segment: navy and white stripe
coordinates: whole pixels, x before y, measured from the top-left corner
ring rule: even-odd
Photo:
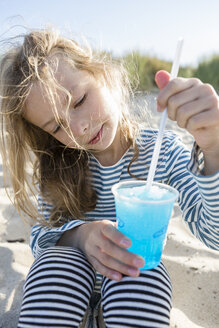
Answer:
[[[49,248],[40,255],[34,263],[28,275],[24,288],[24,295],[19,319],[18,328],[38,328],[43,327],[58,328],[78,328],[84,318],[95,283],[95,272],[85,257],[79,250],[69,247],[63,247],[57,246]],[[102,312],[106,328],[125,328],[129,327],[142,328],[169,328],[172,288],[169,276],[162,262],[159,266],[152,270],[142,271],[139,277],[135,278],[126,276],[119,282],[113,281],[105,277],[101,289],[101,294]]]
[[[158,327],[160,328],[169,327],[169,323],[171,306],[171,301],[172,289],[170,279],[166,270],[162,263],[159,266],[152,270],[142,271],[139,278],[125,277],[119,282],[113,281],[105,277],[103,278],[102,291],[101,289],[102,298],[103,317],[107,327],[119,328],[124,327],[124,328],[131,327]]]
[[[24,289],[24,295],[19,319],[18,328],[43,327],[58,327],[63,328],[78,327],[84,316],[95,284],[95,272],[83,254],[79,250],[68,247],[56,247],[52,248],[48,248],[34,263],[27,277]]]
[[[203,159],[198,159],[198,151],[195,145],[192,154],[185,147],[178,136],[168,130],[164,136],[155,177],[155,181],[168,184],[176,188],[179,192],[179,197],[178,201],[184,218],[193,234],[209,247],[213,249],[219,249],[219,172],[211,176],[201,176],[200,164],[203,164]],[[115,221],[116,219],[114,200],[111,190],[112,185],[120,181],[131,179],[128,170],[128,166],[133,154],[133,150],[131,147],[123,156],[118,163],[110,167],[103,167],[91,154],[90,159],[90,167],[93,177],[93,185],[97,193],[98,197],[96,208],[91,212],[87,213],[85,220],[74,220],[74,218],[70,218],[68,223],[59,228],[49,228],[36,225],[33,227],[31,237],[31,246],[34,256],[37,257],[47,248],[53,246],[61,236],[63,232],[84,223],[84,222],[105,219]],[[131,167],[131,172],[138,177],[143,179],[147,179],[150,164],[157,135],[157,131],[151,130],[144,130],[141,135],[141,139],[137,140],[140,152],[138,160],[133,163]],[[39,197],[39,210],[48,220],[51,205],[44,203],[40,195]]]
[[[92,183],[98,195],[98,200],[95,210],[89,212],[83,220],[76,220],[72,218],[60,228],[51,228],[35,225],[32,230],[31,239],[31,247],[36,260],[27,278],[18,328],[33,327],[78,327],[86,310],[91,295],[94,289],[101,291],[103,315],[107,328],[126,327],[154,327],[165,328],[169,327],[169,317],[171,306],[171,283],[165,268],[162,263],[155,269],[141,272],[139,278],[125,277],[119,282],[114,281],[96,274],[91,266],[82,253],[76,249],[63,247],[53,247],[61,236],[63,232],[89,221],[105,219],[116,221],[114,200],[111,190],[112,185],[118,182],[131,179],[127,169],[134,152],[131,147],[116,164],[110,167],[103,167],[91,154],[90,159],[90,169],[92,173]],[[166,132],[162,144],[161,151],[155,176],[155,181],[168,184],[176,188],[179,192],[179,203],[183,217],[192,232],[209,247],[219,250],[219,172],[209,177],[202,176],[203,160],[199,155],[199,150],[195,144],[192,154],[186,149],[178,137],[174,133]],[[143,179],[147,178],[157,134],[157,131],[147,130],[142,132],[141,139],[137,140],[140,152],[138,160],[134,162],[131,168],[132,174]],[[52,205],[45,203],[39,195],[39,210],[48,221]]]

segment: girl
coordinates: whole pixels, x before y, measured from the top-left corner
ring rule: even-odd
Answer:
[[[14,193],[15,207],[37,221],[32,230],[31,239],[31,248],[36,259],[27,277],[18,327],[79,327],[93,295],[101,295],[101,306],[105,327],[168,327],[171,304],[171,283],[163,262],[153,270],[138,271],[145,264],[142,258],[128,251],[131,241],[114,227],[116,219],[113,196],[111,192],[112,185],[122,180],[135,179],[146,180],[157,135],[156,131],[144,129],[129,116],[128,109],[132,95],[125,70],[119,65],[104,58],[96,58],[89,49],[84,49],[75,42],[64,38],[51,31],[33,31],[25,36],[23,44],[9,50],[1,60],[1,85],[2,141],[1,148],[5,166],[9,169]],[[184,219],[193,233],[209,247],[218,250],[219,206],[219,109],[218,97],[212,87],[196,79],[177,78],[169,82],[169,73],[160,71],[155,78],[161,90],[157,99],[159,112],[168,106],[168,117],[193,134],[195,141],[192,155],[175,134],[167,131],[164,137],[155,177],[155,181],[167,183],[179,190],[179,203]],[[39,187],[38,211],[37,215],[31,196],[34,192],[32,185]],[[28,173],[29,162],[33,162],[33,182],[31,185]]]

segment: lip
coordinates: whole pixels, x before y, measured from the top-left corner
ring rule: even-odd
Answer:
[[[99,142],[102,136],[103,128],[103,124],[101,128],[95,136],[95,137],[90,140],[88,144],[92,145],[95,144]]]

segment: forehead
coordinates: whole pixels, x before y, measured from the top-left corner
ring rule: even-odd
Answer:
[[[25,106],[25,110],[24,117],[29,121],[37,126],[41,126],[41,124],[49,114],[51,117],[52,104],[49,98],[49,93],[52,93],[57,107],[62,106],[67,96],[66,91],[70,92],[73,98],[79,96],[81,90],[91,83],[93,79],[91,75],[87,71],[83,70],[78,70],[73,68],[67,63],[64,60],[60,59],[56,68],[53,72],[54,76],[54,80],[52,83],[44,84],[43,82],[37,81],[32,85],[31,89],[26,101]]]
[[[80,86],[87,83],[91,80],[91,75],[88,71],[84,70],[81,70],[74,68],[68,63],[63,59],[61,57],[55,56],[57,60],[56,61],[57,65],[54,66],[56,67],[52,69],[54,76],[55,79],[59,85],[67,90],[73,85],[75,87]]]

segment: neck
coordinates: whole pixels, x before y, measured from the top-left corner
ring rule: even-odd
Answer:
[[[96,154],[94,155],[97,159],[101,165],[106,167],[108,166],[112,166],[118,162],[122,157],[128,148],[127,149],[120,152],[121,153],[112,154],[112,152],[108,154],[109,153],[101,154],[101,156],[100,156]]]
[[[102,166],[111,166],[115,164],[119,161],[130,146],[130,141],[126,141],[124,136],[122,134],[121,136],[120,130],[118,134],[116,137],[117,138],[116,147],[111,147],[100,153],[93,154],[97,159]]]

